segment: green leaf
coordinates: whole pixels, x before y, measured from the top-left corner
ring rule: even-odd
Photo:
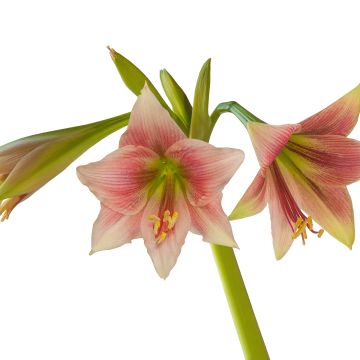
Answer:
[[[192,117],[190,131],[190,137],[208,141],[210,137],[212,126],[211,120],[209,116],[208,109],[209,100],[210,84],[210,79],[211,59],[208,59],[204,64],[200,71],[196,85],[193,106]]]
[[[126,86],[137,96],[139,96],[146,82],[148,86],[163,107],[168,111],[170,115],[176,122],[185,134],[188,134],[189,128],[186,123],[181,120],[170,108],[161,96],[157,90],[151,82],[140,69],[136,66],[130,61],[122,55],[117,52],[113,49],[109,47],[110,54],[113,61],[116,67]]]
[[[166,69],[160,70],[160,77],[162,84],[164,90],[171,104],[176,115],[186,124],[190,127],[191,117],[192,111],[192,107],[185,93],[172,76],[168,73]]]
[[[11,159],[11,154],[16,154],[16,161],[8,175],[0,186],[0,200],[12,197],[31,193],[37,190],[49,181],[56,176],[87,150],[105,137],[128,124],[130,113],[129,113],[91,124],[34,135],[15,141],[0,147],[0,168],[1,166],[1,159]],[[23,154],[24,145],[29,150]]]

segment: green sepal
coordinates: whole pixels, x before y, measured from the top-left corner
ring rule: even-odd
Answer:
[[[160,77],[163,88],[172,106],[174,113],[186,124],[189,129],[190,125],[192,113],[192,107],[185,93],[182,89],[166,69],[160,70]]]
[[[210,79],[211,59],[208,59],[204,64],[201,69],[198,78],[195,90],[191,123],[190,132],[190,137],[200,139],[205,141],[209,140],[212,128],[212,123],[208,111],[209,100],[210,84]]]

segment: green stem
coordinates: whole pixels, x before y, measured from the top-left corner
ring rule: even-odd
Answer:
[[[212,244],[211,246],[220,277],[238,335],[246,360],[266,360],[270,359],[263,339],[243,280],[237,262],[233,249],[228,247]],[[206,130],[204,126],[200,132],[198,124],[191,124],[191,127],[199,131],[190,132],[191,137],[200,139],[207,142],[220,115],[226,112],[232,112],[243,124],[246,128],[248,121],[263,122],[236,102],[227,102],[218,105],[210,118],[211,124]]]
[[[222,114],[227,113],[231,113],[237,117],[242,123],[246,128],[248,122],[250,121],[255,122],[259,122],[264,123],[263,121],[258,118],[253,114],[236,102],[234,101],[229,101],[231,102],[227,102],[221,103],[216,107],[211,116],[212,124],[212,129],[213,129],[218,119]]]
[[[211,246],[215,260],[223,286],[238,335],[246,360],[267,360],[269,357],[248,295],[246,289],[234,252],[232,248],[212,244]]]

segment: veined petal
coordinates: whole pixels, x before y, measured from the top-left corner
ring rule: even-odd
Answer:
[[[159,188],[151,197],[144,211],[141,223],[141,230],[145,245],[157,272],[161,278],[165,279],[169,274],[171,270],[174,266],[180,253],[187,234],[190,228],[190,218],[188,208],[182,192],[177,183],[173,188],[169,187],[164,189]],[[164,214],[167,209],[172,216],[176,211],[177,215],[177,219],[174,225],[171,229],[164,227],[165,237],[159,239],[163,231],[160,229],[158,237],[155,233],[153,219],[157,216],[161,222],[164,218]],[[164,225],[162,222],[161,227]]]
[[[164,109],[150,90],[147,85],[145,85],[133,108],[130,116],[129,125],[127,129],[120,139],[120,146],[133,145],[140,145],[151,149],[159,154],[163,154],[166,150],[169,147],[177,141],[185,138],[185,135],[170,116],[168,112]]]
[[[336,135],[293,135],[285,149],[284,152],[304,175],[309,178],[315,183],[327,186],[343,186],[354,182],[360,179],[360,142],[355,140]]]
[[[323,187],[318,185],[310,179],[305,177],[297,167],[290,161],[279,161],[279,166],[284,177],[296,201],[299,205],[307,214],[312,216],[314,220],[330,234],[335,238],[350,248],[351,248],[354,241],[355,232],[354,227],[354,217],[351,199],[345,186],[341,187]]]
[[[293,224],[290,223],[284,208],[280,200],[281,196],[278,192],[279,190],[275,180],[269,168],[266,172],[266,175],[268,183],[268,199],[269,209],[271,221],[271,227],[273,242],[273,246],[276,258],[279,260],[284,256],[291,246],[293,242],[292,235],[294,230],[292,227]]]
[[[124,244],[129,242],[133,239],[141,237],[140,230],[140,224],[142,216],[141,212],[132,216],[126,216],[114,211],[102,204],[99,215],[93,226],[92,239],[92,248],[90,254],[103,250],[108,250],[119,247]]]
[[[221,206],[222,195],[220,194],[214,198],[206,205],[202,207],[197,207],[189,206],[189,209],[191,217],[191,231],[195,233],[203,236],[203,240],[210,243],[231,247],[239,248],[235,241],[230,223]]]
[[[205,206],[220,191],[221,191],[242,163],[244,158],[244,154],[241,150],[228,148],[217,148],[201,140],[189,139],[184,139],[172,145],[166,153],[166,156],[173,159],[178,162],[182,172],[182,175],[187,182],[186,187],[188,199],[193,206]]]
[[[266,179],[263,175],[261,170],[260,170],[249,187],[244,194],[228,218],[231,220],[239,219],[254,215],[262,211],[265,207],[267,203]]]
[[[322,135],[329,134],[347,136],[353,129],[357,122],[360,110],[360,84],[358,86],[341,98],[323,110],[305,120],[300,123],[301,129],[299,133],[304,134]]]
[[[151,150],[141,146],[133,146],[129,145],[118,149],[113,152],[100,161],[83,166],[78,167],[77,172],[80,181],[89,188],[102,203],[113,210],[126,215],[134,215],[144,208],[147,200],[147,194],[151,181],[156,175],[154,164],[158,159],[158,155]]]
[[[299,128],[298,124],[290,125],[271,125],[263,123],[249,122],[247,126],[247,129],[260,165],[262,167],[266,167],[270,165],[286,144],[293,133]]]

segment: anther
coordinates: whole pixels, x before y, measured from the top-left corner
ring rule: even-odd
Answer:
[[[160,235],[156,241],[157,244],[159,244],[165,240],[167,235],[167,234],[164,230]]]

